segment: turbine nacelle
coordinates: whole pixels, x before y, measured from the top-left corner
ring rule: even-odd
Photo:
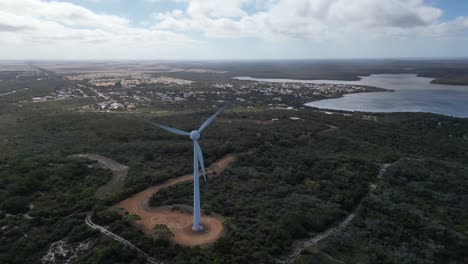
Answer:
[[[200,137],[200,132],[196,130],[195,130],[191,132],[189,136],[192,141],[197,141]]]

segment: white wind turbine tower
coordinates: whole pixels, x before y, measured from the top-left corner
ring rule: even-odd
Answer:
[[[198,130],[194,130],[190,133],[185,131],[152,122],[148,122],[153,125],[161,128],[172,133],[185,136],[189,136],[193,142],[194,146],[194,157],[193,164],[194,168],[193,172],[194,182],[193,211],[193,225],[192,229],[195,231],[201,231],[202,227],[200,223],[200,219],[201,215],[200,210],[200,202],[199,179],[199,169],[198,165],[200,164],[205,181],[206,181],[206,174],[205,170],[203,157],[201,148],[198,142],[200,137],[200,133],[208,126],[212,123],[215,118],[223,111],[225,107],[223,107],[214,114],[202,124]]]

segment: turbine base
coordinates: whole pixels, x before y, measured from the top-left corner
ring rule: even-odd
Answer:
[[[203,231],[203,227],[201,224],[198,228],[194,226],[192,227],[192,231],[197,232]]]

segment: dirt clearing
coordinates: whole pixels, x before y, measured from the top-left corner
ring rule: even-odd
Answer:
[[[140,216],[141,220],[136,221],[134,225],[150,236],[153,232],[153,227],[157,224],[163,224],[167,226],[174,235],[173,240],[178,244],[189,247],[207,245],[219,239],[224,233],[223,217],[216,215],[202,215],[201,221],[204,228],[202,232],[193,232],[191,228],[193,223],[192,214],[172,210],[166,207],[161,207],[153,208],[149,207],[148,202],[151,196],[160,190],[177,184],[183,182],[193,181],[193,174],[187,175],[172,179],[165,182],[149,188],[130,197],[114,205],[115,208],[126,211],[131,214],[136,214]],[[237,158],[233,155],[228,155],[211,165],[207,170],[207,174],[212,174],[211,177],[218,175],[234,162]]]

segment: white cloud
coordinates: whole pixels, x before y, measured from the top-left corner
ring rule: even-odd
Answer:
[[[356,40],[363,41],[379,39],[389,43],[395,39],[428,37],[433,38],[442,38],[467,35],[468,17],[461,17],[448,21],[442,21],[443,10],[430,5],[428,0],[170,0],[141,0],[161,7],[174,6],[178,8],[165,13],[152,14],[153,21],[145,17],[138,21],[133,21],[125,17],[95,12],[82,6],[61,0],[0,0],[0,44],[2,48],[0,58],[39,58],[44,55],[50,58],[172,58],[213,56],[213,48],[217,49],[219,54],[226,54],[235,49],[240,55],[249,53],[241,45],[255,43],[265,45],[255,51],[267,54],[280,54],[276,51],[296,49],[292,43],[307,43],[302,50],[309,52],[309,46],[315,45],[321,49],[333,46],[343,46]],[[231,40],[246,41],[230,47],[216,47],[220,38]],[[190,36],[197,39],[201,35],[206,37],[203,42],[193,40]],[[176,5],[166,5],[168,1],[178,2]],[[108,0],[88,0],[100,1],[103,6]]]
[[[185,12],[167,13],[155,15],[158,20],[155,27],[161,29],[167,29],[183,31],[199,31],[210,37],[257,37],[266,39],[277,38],[296,38],[314,40],[323,40],[333,38],[347,37],[358,34],[362,37],[405,36],[416,34],[429,35],[431,30],[436,30],[434,35],[453,34],[454,30],[444,24],[449,24],[459,31],[468,28],[465,18],[447,22],[441,22],[442,10],[431,6],[422,0],[275,0],[265,1],[263,5],[254,0],[217,1],[213,0],[172,0],[178,2],[183,1],[188,3]],[[257,8],[249,13],[242,8],[249,4]]]
[[[172,52],[178,47],[196,43],[185,35],[168,30],[139,28],[131,25],[131,21],[125,18],[113,15],[99,14],[80,6],[68,2],[33,0],[1,0],[0,5],[0,41],[4,47],[10,45],[9,50],[24,48],[29,52],[49,46],[57,48],[58,57],[68,52],[68,47],[73,47],[83,54],[105,49],[117,53],[128,51],[129,47],[136,47],[145,45],[161,52]],[[122,54],[115,54],[117,58]]]
[[[97,14],[87,9],[80,6],[65,2],[33,0],[2,0],[0,3],[0,9],[1,11],[25,17],[34,18],[44,21],[52,21],[66,26],[81,27],[97,27],[118,30],[128,26],[130,22],[126,19],[116,16],[101,14]]]
[[[246,13],[242,7],[250,0],[231,0],[227,1],[211,0],[173,0],[176,2],[184,2],[188,3],[187,10],[188,14],[194,17],[202,16],[218,18],[223,17],[238,17],[246,15]]]

